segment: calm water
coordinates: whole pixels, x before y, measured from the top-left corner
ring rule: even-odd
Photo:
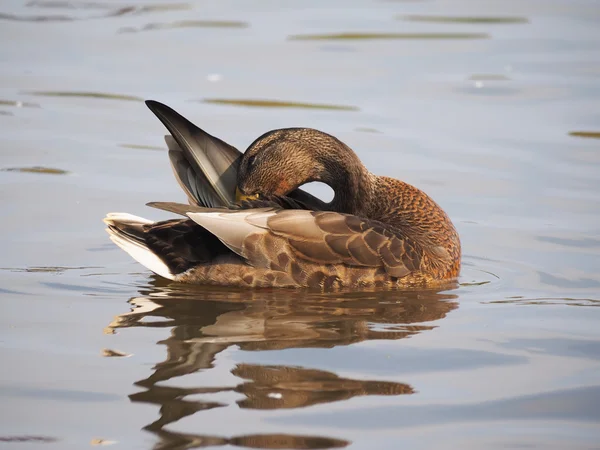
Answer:
[[[125,449],[183,449],[203,447],[396,449],[585,449],[600,448],[600,4],[596,0],[266,1],[175,2],[7,0],[0,5],[0,197],[2,204],[0,271],[0,448],[80,449],[104,443]],[[157,279],[108,240],[101,219],[108,211],[125,211],[156,219],[169,216],[143,206],[146,201],[185,200],[171,172],[162,139],[165,130],[140,100],[149,98],[165,102],[211,133],[243,149],[265,130],[289,126],[312,126],[334,134],[355,149],[371,171],[403,179],[429,192],[453,218],[463,240],[464,266],[459,285],[455,290],[334,295],[185,288]]]

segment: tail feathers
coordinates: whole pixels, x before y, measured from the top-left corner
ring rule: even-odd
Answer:
[[[173,273],[166,263],[149,248],[145,241],[145,226],[153,224],[153,222],[146,219],[125,213],[109,213],[104,221],[108,226],[107,231],[112,241],[137,261],[155,273],[163,277],[171,280],[175,279],[176,273]]]

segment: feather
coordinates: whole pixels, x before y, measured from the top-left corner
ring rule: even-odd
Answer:
[[[161,121],[169,131],[177,146],[167,138],[166,142],[170,149],[169,154],[176,177],[186,192],[197,205],[211,207],[232,205],[235,201],[235,189],[237,181],[237,168],[241,153],[232,146],[202,130],[170,108],[156,101],[149,100],[145,103]]]
[[[112,241],[137,261],[150,270],[165,278],[172,280],[175,278],[167,265],[153,252],[148,247],[145,243],[130,232],[125,231],[137,228],[141,230],[142,225],[147,225],[153,223],[145,219],[141,218],[125,213],[109,213],[104,221],[108,226],[107,231]]]
[[[260,233],[266,233],[265,229],[257,226],[246,220],[248,216],[259,213],[263,213],[267,210],[251,209],[251,210],[215,212],[196,212],[187,214],[191,219],[214,235],[229,248],[238,255],[244,256],[243,245],[246,238],[253,234]]]

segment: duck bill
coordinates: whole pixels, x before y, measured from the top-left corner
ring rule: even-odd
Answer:
[[[164,125],[175,140],[185,159],[195,174],[195,185],[191,190],[195,201],[202,206],[228,206],[236,202],[236,190],[238,167],[242,154],[234,147],[202,130],[184,117],[169,107],[157,101],[149,100],[145,103]],[[178,169],[174,167],[179,179]],[[200,191],[199,195],[193,194]]]
[[[237,202],[255,200],[259,198],[259,194],[248,195],[243,193],[240,189],[236,187],[235,197]]]

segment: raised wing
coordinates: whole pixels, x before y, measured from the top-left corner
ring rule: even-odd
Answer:
[[[237,183],[238,166],[242,155],[236,148],[216,137],[209,134],[166,105],[149,99],[146,104],[165,126],[172,135],[164,137],[169,149],[169,156],[175,176],[182,188],[186,192],[190,204],[206,207],[229,207],[235,204],[235,190]],[[321,210],[326,208],[326,203],[299,188],[288,194],[289,198],[306,205],[311,209]]]
[[[167,106],[158,102],[150,100],[145,103],[165,126],[171,134],[172,138],[167,135],[166,140],[169,150],[169,155],[175,175],[182,187],[186,192],[192,204],[209,207],[228,206],[235,203],[235,189],[237,181],[238,164],[242,154],[234,147],[219,139],[207,133]]]

